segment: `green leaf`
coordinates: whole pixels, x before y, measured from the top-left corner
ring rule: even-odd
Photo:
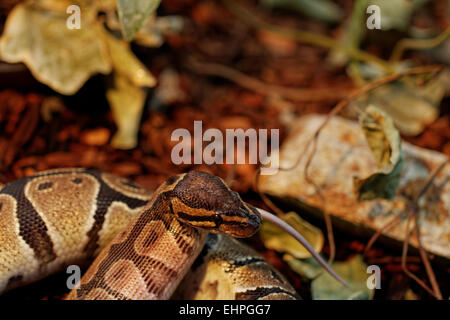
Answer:
[[[333,270],[349,283],[349,289],[343,286],[329,274],[324,272],[320,276],[313,280],[311,286],[312,298],[315,300],[369,300],[373,298],[374,290],[367,287],[367,279],[371,275],[367,273],[367,267],[364,263],[361,256],[359,254],[349,261],[345,262],[336,262],[332,264]]]
[[[358,196],[359,201],[374,200],[372,199],[381,198],[390,200],[395,197],[399,184],[401,176],[401,172],[403,167],[403,158],[402,156],[391,172],[387,174],[383,173],[378,173],[374,174],[367,178],[362,180],[356,179],[354,180],[355,186],[357,190]]]
[[[315,258],[298,259],[288,254],[283,255],[283,259],[290,267],[294,271],[303,277],[311,280],[317,277],[320,273],[324,272],[323,267],[319,264]]]
[[[289,254],[297,258],[306,258],[312,255],[294,238],[278,227],[268,222],[263,222],[260,231],[260,236],[266,247],[266,248]],[[315,227],[299,217],[295,212],[288,212],[282,219],[292,226],[301,234],[305,237],[305,238],[317,252],[321,252],[324,242],[324,238],[321,230]]]
[[[400,159],[400,146],[401,142],[399,134],[395,127],[391,118],[378,108],[372,106],[368,106],[361,115],[359,119],[363,131],[370,148],[375,156],[379,168],[381,168],[383,172],[388,173],[392,171],[394,164]]]
[[[160,0],[118,0],[118,10],[119,16],[123,31],[124,36],[126,40],[131,41],[142,26],[151,13],[153,13],[160,4]]]
[[[23,3],[16,6],[8,17],[3,34],[0,40],[0,59],[10,63],[24,62],[35,78],[60,93],[69,95],[77,92],[90,76],[97,73],[107,74],[111,72],[111,63],[107,48],[101,36],[102,26],[95,20],[88,19],[89,14],[82,15],[81,29],[70,29],[66,28],[67,14],[63,12],[42,10],[27,3]]]
[[[411,81],[400,81],[393,83],[384,85],[374,90],[368,97],[358,100],[367,105],[372,105],[382,110],[393,119],[396,126],[403,135],[414,136],[420,134],[424,129],[428,125],[437,119],[439,115],[439,106],[445,95],[447,82],[446,74],[443,72],[436,77],[428,81],[423,85],[419,85],[415,82]]]
[[[400,180],[400,175],[403,164],[403,159],[401,149],[401,141],[400,136],[391,118],[382,111],[373,106],[368,106],[360,116],[359,121],[370,148],[375,157],[379,169],[373,174],[363,179],[354,177],[354,182],[355,190],[358,195],[359,200],[371,200],[377,198],[391,199],[395,196]]]
[[[327,0],[262,0],[262,4],[268,7],[273,8],[282,8],[294,10],[304,14],[308,16],[319,20],[325,22],[333,23],[341,21],[343,14],[340,7],[331,1]]]
[[[368,0],[356,0],[353,5],[351,16],[344,22],[343,32],[338,35],[338,40],[341,44],[346,46],[350,48],[359,48],[360,42],[364,36],[367,28],[362,27],[365,25],[366,13],[367,4]],[[347,54],[341,50],[331,49],[328,59],[330,63],[336,66],[343,66],[347,64],[349,59]]]
[[[415,10],[419,8],[425,4],[429,0],[391,0],[387,1],[381,0],[370,0],[368,5],[377,5],[380,7],[381,21],[381,29],[386,30],[395,29],[401,31],[407,31],[411,24],[410,23],[411,17]]]

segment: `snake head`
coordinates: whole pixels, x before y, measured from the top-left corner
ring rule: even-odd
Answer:
[[[216,233],[223,233],[235,237],[249,237],[255,233],[259,228],[261,224],[261,217],[258,211],[242,200],[237,192],[231,190],[222,179],[208,173],[197,171],[191,171],[183,175],[179,176],[172,190],[170,200],[170,206],[173,213],[177,218],[181,222]]]

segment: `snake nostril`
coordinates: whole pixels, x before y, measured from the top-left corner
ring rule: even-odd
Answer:
[[[80,184],[82,181],[82,179],[80,178],[76,178],[71,181],[75,184]]]
[[[46,182],[39,184],[38,189],[39,190],[43,190],[51,188],[53,186],[52,182]]]

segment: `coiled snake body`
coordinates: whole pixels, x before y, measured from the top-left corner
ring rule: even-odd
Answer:
[[[79,168],[46,171],[30,177],[21,178],[4,186],[0,192],[0,293],[43,278],[72,264],[85,265],[96,257],[76,288],[70,292],[67,299],[167,299],[173,296],[178,298],[223,299],[299,299],[295,291],[279,273],[252,250],[223,234],[239,237],[248,237],[256,232],[262,220],[257,210],[241,200],[237,193],[229,189],[221,179],[203,172],[193,171],[170,178],[153,193],[134,184],[129,180],[99,171]],[[209,232],[222,234],[208,236]]]

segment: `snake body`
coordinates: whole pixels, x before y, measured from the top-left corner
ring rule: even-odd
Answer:
[[[258,211],[246,203],[219,178],[202,172],[194,171],[169,178],[153,193],[125,179],[105,172],[80,168],[70,168],[46,171],[8,183],[0,191],[0,293],[39,280],[72,264],[90,266],[77,287],[70,292],[67,299],[169,299],[177,289],[174,297],[189,299],[193,298],[212,299],[295,299],[299,296],[284,278],[251,249],[223,234],[239,237],[248,237],[257,231],[261,221]],[[209,232],[222,234],[208,236]]]

